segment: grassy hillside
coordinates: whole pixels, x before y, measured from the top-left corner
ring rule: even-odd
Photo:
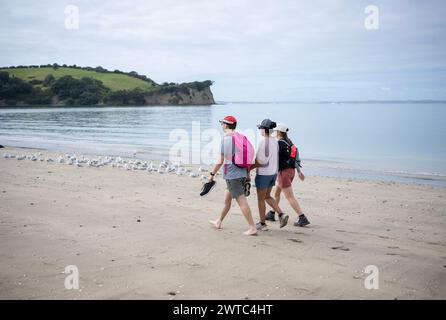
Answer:
[[[153,85],[149,82],[138,79],[125,74],[113,73],[104,73],[93,71],[72,68],[62,67],[55,69],[48,67],[39,68],[35,67],[28,67],[26,68],[20,68],[0,69],[0,73],[2,71],[8,72],[9,74],[28,82],[32,80],[43,80],[47,75],[52,74],[57,79],[63,76],[67,76],[68,75],[78,79],[84,77],[88,77],[102,81],[104,85],[113,91],[122,90],[131,90],[137,88],[145,90],[149,90],[153,88]]]
[[[61,65],[55,64],[40,65],[0,67],[0,106],[25,105],[112,105],[181,104],[198,104],[209,105],[215,103],[209,87],[214,83],[210,80],[181,83],[166,82],[158,84],[146,76],[139,74],[135,71],[125,72],[118,70],[109,71],[100,66],[94,67],[86,67]]]

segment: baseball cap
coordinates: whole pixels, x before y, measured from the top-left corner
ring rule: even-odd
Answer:
[[[281,123],[277,123],[277,126],[273,129],[274,131],[287,132],[289,131],[289,129],[285,124]]]
[[[265,119],[261,122],[262,123],[256,126],[260,129],[272,129],[276,127],[276,123],[269,119]]]
[[[221,123],[232,124],[236,124],[237,122],[236,118],[232,116],[227,116],[222,119],[218,121]]]

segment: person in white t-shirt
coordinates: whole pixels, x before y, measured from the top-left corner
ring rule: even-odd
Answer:
[[[278,142],[274,137],[271,137],[272,130],[277,124],[269,119],[264,119],[258,127],[261,133],[262,137],[257,149],[255,165],[251,166],[250,170],[256,168],[255,184],[257,191],[258,204],[260,221],[256,225],[257,230],[267,230],[267,226],[265,220],[266,202],[277,212],[279,213],[280,227],[284,227],[288,221],[288,215],[283,214],[276,201],[271,195],[271,191],[275,184],[278,171],[278,157],[279,153]]]

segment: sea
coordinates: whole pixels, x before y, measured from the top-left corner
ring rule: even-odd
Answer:
[[[246,134],[255,146],[259,138],[257,124],[266,118],[286,124],[289,129],[289,137],[298,148],[302,159],[303,171],[308,175],[326,176],[394,182],[425,184],[446,187],[446,103],[418,102],[383,102],[315,103],[293,102],[286,103],[264,102],[224,102],[209,106],[143,106],[5,107],[0,108],[0,145],[36,148],[75,154],[89,154],[132,157],[143,159],[175,159],[184,163],[211,164],[215,157],[221,140],[222,130],[218,120],[229,114],[238,119],[238,130]]]

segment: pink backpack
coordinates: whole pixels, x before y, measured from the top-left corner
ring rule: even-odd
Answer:
[[[232,163],[236,166],[240,168],[249,168],[254,162],[255,154],[255,150],[250,142],[247,137],[235,131],[232,135],[232,145],[233,149],[232,158]]]

